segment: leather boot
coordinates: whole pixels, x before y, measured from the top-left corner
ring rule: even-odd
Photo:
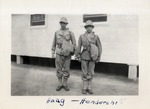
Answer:
[[[89,94],[93,94],[92,87],[92,79],[88,80],[88,87],[87,91]]]
[[[83,80],[82,93],[82,94],[86,94],[86,90],[88,86],[88,81],[87,80]]]
[[[60,91],[62,88],[62,77],[59,77],[58,80],[58,85],[56,89],[56,91]]]
[[[67,83],[68,78],[64,78],[63,81],[63,88],[67,91],[69,91],[70,90]]]

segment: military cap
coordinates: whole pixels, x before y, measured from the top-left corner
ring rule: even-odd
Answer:
[[[68,24],[67,18],[63,17],[60,19],[60,24],[62,22]]]
[[[87,20],[84,27],[87,28],[85,27],[90,26],[94,27],[93,22],[91,20]]]

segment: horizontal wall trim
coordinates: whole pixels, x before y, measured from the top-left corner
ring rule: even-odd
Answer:
[[[128,64],[118,63],[112,63],[104,62],[100,62],[96,64],[95,68],[95,72],[99,73],[112,74],[117,75],[124,76],[128,77],[128,66],[129,68]],[[53,58],[45,58],[41,57],[25,56],[21,56],[23,60],[23,64],[33,65],[40,66],[51,67],[55,67],[55,59]],[[76,60],[72,60],[71,63],[71,67],[69,68],[74,69],[81,69],[81,62],[80,62]],[[16,55],[11,55],[11,60],[12,62],[16,62],[17,60]],[[137,71],[139,77],[139,66],[137,66],[138,72]]]

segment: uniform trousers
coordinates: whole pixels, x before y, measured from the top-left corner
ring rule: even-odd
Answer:
[[[56,55],[55,63],[57,75],[58,79],[59,78],[65,77],[63,78],[68,79],[70,76],[69,70],[70,70],[71,56],[70,55],[68,56],[64,56],[57,54]]]
[[[83,89],[91,89],[92,87],[92,80],[94,75],[95,61],[89,60],[81,60],[82,74],[83,85]]]

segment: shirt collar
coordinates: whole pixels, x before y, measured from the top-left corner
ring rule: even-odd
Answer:
[[[90,34],[93,35],[96,33],[92,32]],[[86,30],[85,34],[89,34],[87,31]]]
[[[69,28],[65,28],[64,30],[60,28],[60,30],[64,31],[69,30]]]
[[[70,29],[68,28],[67,28],[63,30],[60,28],[59,34],[62,35],[66,34],[65,35],[69,34],[68,30]]]

